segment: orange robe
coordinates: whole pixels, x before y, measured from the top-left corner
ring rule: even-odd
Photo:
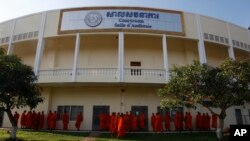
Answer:
[[[156,131],[156,117],[157,116],[153,115],[151,117],[151,126],[154,132]]]
[[[43,129],[44,127],[44,113],[42,113],[39,118],[39,129]]]
[[[19,114],[17,113],[15,113],[14,116],[15,121],[17,126],[18,126]]]
[[[162,132],[163,130],[162,119],[161,115],[156,115],[156,132]]]
[[[206,128],[206,115],[204,113],[202,116],[202,129],[205,130]]]
[[[26,122],[26,124],[27,128],[31,128],[32,126],[32,115],[30,111],[27,115]]]
[[[145,129],[145,115],[144,114],[140,114],[139,119],[139,121],[140,129],[143,130]]]
[[[68,113],[64,113],[62,116],[63,128],[63,130],[68,130],[69,117]]]
[[[115,122],[114,124],[115,120],[115,116],[116,117],[113,113],[110,118],[110,126],[109,131],[113,133],[115,132],[114,129],[115,131],[114,127],[115,129]]]
[[[187,130],[191,130],[192,126],[192,117],[188,112],[185,116],[185,129]]]
[[[123,117],[119,117],[118,120],[118,125],[117,130],[118,128],[117,133],[117,137],[124,137],[125,135],[125,131],[126,131],[125,127],[124,123],[125,125],[124,118]]]
[[[27,118],[26,120],[27,117],[25,112],[23,112],[21,116],[21,127],[24,128],[26,127],[26,122]]]
[[[138,124],[138,117],[136,115],[132,115],[132,122],[131,120],[132,124],[132,128],[131,126],[132,130],[131,128],[132,131],[137,131],[138,127],[137,128]]]
[[[76,120],[75,126],[77,129],[78,131],[80,128],[81,123],[83,120],[83,115],[82,114],[78,114]]]
[[[197,114],[196,117],[196,129],[197,129],[201,130],[202,128],[202,115],[201,114]]]
[[[212,117],[212,128],[217,128],[217,115],[213,114]]]
[[[105,115],[104,114],[100,114],[99,117],[99,129],[101,130],[105,130]]]
[[[165,121],[165,128],[166,130],[170,130],[170,115],[168,114],[166,114]]]
[[[210,121],[211,117],[208,115],[206,115],[205,118],[205,128],[206,130],[210,130]]]
[[[53,114],[53,113],[50,112],[48,115],[47,120],[48,129],[52,129],[52,124],[51,123],[53,122],[51,122]]]

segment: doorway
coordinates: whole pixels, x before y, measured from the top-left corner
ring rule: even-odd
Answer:
[[[99,127],[99,122],[100,124],[99,117],[100,113],[107,113],[109,114],[110,107],[105,105],[99,105],[101,106],[97,105],[99,106],[93,106],[93,113],[92,126],[92,130],[96,131],[99,130],[100,130]]]
[[[235,111],[236,121],[237,125],[243,125],[243,123],[242,114],[240,109],[235,109]]]
[[[145,120],[144,123],[145,127],[145,131],[148,131],[148,106],[131,106],[131,109],[132,113],[138,115],[142,113],[143,112],[145,116]]]

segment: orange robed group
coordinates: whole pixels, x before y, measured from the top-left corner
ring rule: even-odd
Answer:
[[[102,111],[99,115],[99,130],[104,131],[109,131],[113,134],[115,134],[119,137],[124,137],[126,132],[146,131],[145,126],[148,118],[144,114],[143,112],[139,113],[127,112],[125,114],[121,113],[117,113],[113,112],[110,116],[109,113],[102,113]],[[173,129],[177,131],[186,130],[193,130],[193,118],[190,112],[186,112],[185,115],[177,111],[171,116],[169,112],[167,112],[163,115],[164,114],[156,113],[157,114],[152,113],[150,123],[151,121],[151,126],[154,132],[172,131],[171,125],[175,125]],[[25,109],[21,115],[20,124],[21,128],[36,129],[34,130],[44,129],[45,116],[43,111],[39,112],[31,111],[27,112]],[[195,119],[195,130],[210,130],[211,128],[216,129],[217,127],[217,115],[213,114],[212,117],[207,113],[203,113],[197,112]],[[66,111],[60,116],[55,110],[52,114],[52,111],[49,111],[47,118],[47,130],[53,130],[57,129],[56,123],[59,119],[62,120],[62,130],[68,130],[68,126],[70,118],[68,113]],[[80,130],[81,124],[83,121],[83,113],[79,112],[75,119],[75,126],[77,130]],[[19,120],[20,115],[16,111],[13,116],[17,125]],[[210,120],[212,119],[212,125]],[[170,123],[173,122],[173,124]]]

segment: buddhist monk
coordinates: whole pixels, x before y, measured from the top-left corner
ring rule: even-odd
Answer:
[[[99,129],[103,131],[105,130],[105,114],[101,112],[99,115]]]
[[[125,115],[124,115],[125,129],[127,131],[129,131],[129,123],[130,125],[129,120],[129,115],[127,111]]]
[[[105,113],[105,130],[108,131],[109,131],[110,120],[110,116],[109,113]]]
[[[141,131],[144,131],[145,129],[145,116],[143,112],[139,115],[139,126]]]
[[[56,128],[56,122],[58,118],[58,115],[56,111],[55,110],[51,117],[51,122],[50,120],[51,124],[50,122],[51,126],[51,129],[55,130]]]
[[[155,117],[154,113],[152,113],[151,118],[151,126],[154,132],[156,131],[156,115]]]
[[[26,117],[27,118],[26,114],[26,110],[24,110],[21,116],[21,126],[22,130],[24,128],[26,128],[26,119],[27,121]]]
[[[191,130],[192,126],[192,117],[190,113],[188,112],[186,112],[185,117],[185,129],[187,130]]]
[[[212,128],[217,128],[217,116],[218,115],[214,114],[212,116]]]
[[[134,132],[138,130],[138,116],[135,114],[133,114],[132,117],[132,122],[131,120],[132,124],[132,128],[131,126],[132,129],[130,129]]]
[[[47,126],[50,131],[52,128],[52,123],[51,125],[52,121],[52,118],[53,114],[51,110],[50,110],[48,115],[47,118]]]
[[[26,122],[27,129],[28,127],[30,129],[32,126],[32,114],[30,110],[27,115]]]
[[[65,110],[62,116],[63,128],[63,130],[68,130],[69,116],[67,112]]]
[[[125,124],[124,120],[124,116],[122,113],[118,118],[118,123],[117,132],[117,136],[118,138],[126,136],[125,135],[125,131],[126,131],[125,127],[124,123]]]
[[[44,112],[42,111],[39,118],[39,129],[43,129],[44,127]]]
[[[165,119],[165,130],[168,131],[170,130],[170,116],[169,112],[166,112]]]
[[[32,117],[32,125],[33,129],[37,130],[38,128],[38,117],[36,112],[34,111],[33,110]]]
[[[198,112],[196,116],[196,128],[197,130],[201,130],[202,128],[202,116],[200,112]]]
[[[17,128],[18,127],[18,123],[19,117],[20,116],[17,112],[16,110],[14,116],[14,117],[16,124]]]
[[[157,112],[156,117],[156,132],[163,132],[162,118],[162,117],[159,112],[158,114]]]
[[[79,112],[79,113],[76,118],[76,121],[75,126],[79,132],[80,129],[81,123],[82,121],[83,123],[83,117],[82,112]]]
[[[210,122],[211,118],[209,114],[208,116],[208,113],[206,113],[205,118],[205,130],[210,130]]]
[[[205,130],[206,128],[206,116],[204,112],[202,115],[202,130]]]

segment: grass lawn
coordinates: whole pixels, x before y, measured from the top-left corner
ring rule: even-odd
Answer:
[[[75,132],[55,132],[37,131],[31,131],[33,130],[28,131],[22,130],[18,130],[17,135],[18,141],[79,141],[83,140],[83,138],[89,135],[89,133]],[[0,141],[8,141],[9,137],[9,135],[7,132],[7,130],[0,130]]]
[[[218,141],[214,132],[203,132],[199,133],[195,133],[144,133],[127,133],[125,138],[119,139],[116,138],[116,136],[111,136],[111,134],[107,133],[102,133],[97,137],[96,137],[95,141]],[[17,137],[18,137],[18,141],[81,141],[86,137],[88,137],[90,133],[74,132],[63,132],[55,131],[51,132],[41,131],[32,131],[18,130]],[[8,141],[9,135],[6,130],[0,130],[0,141]]]

